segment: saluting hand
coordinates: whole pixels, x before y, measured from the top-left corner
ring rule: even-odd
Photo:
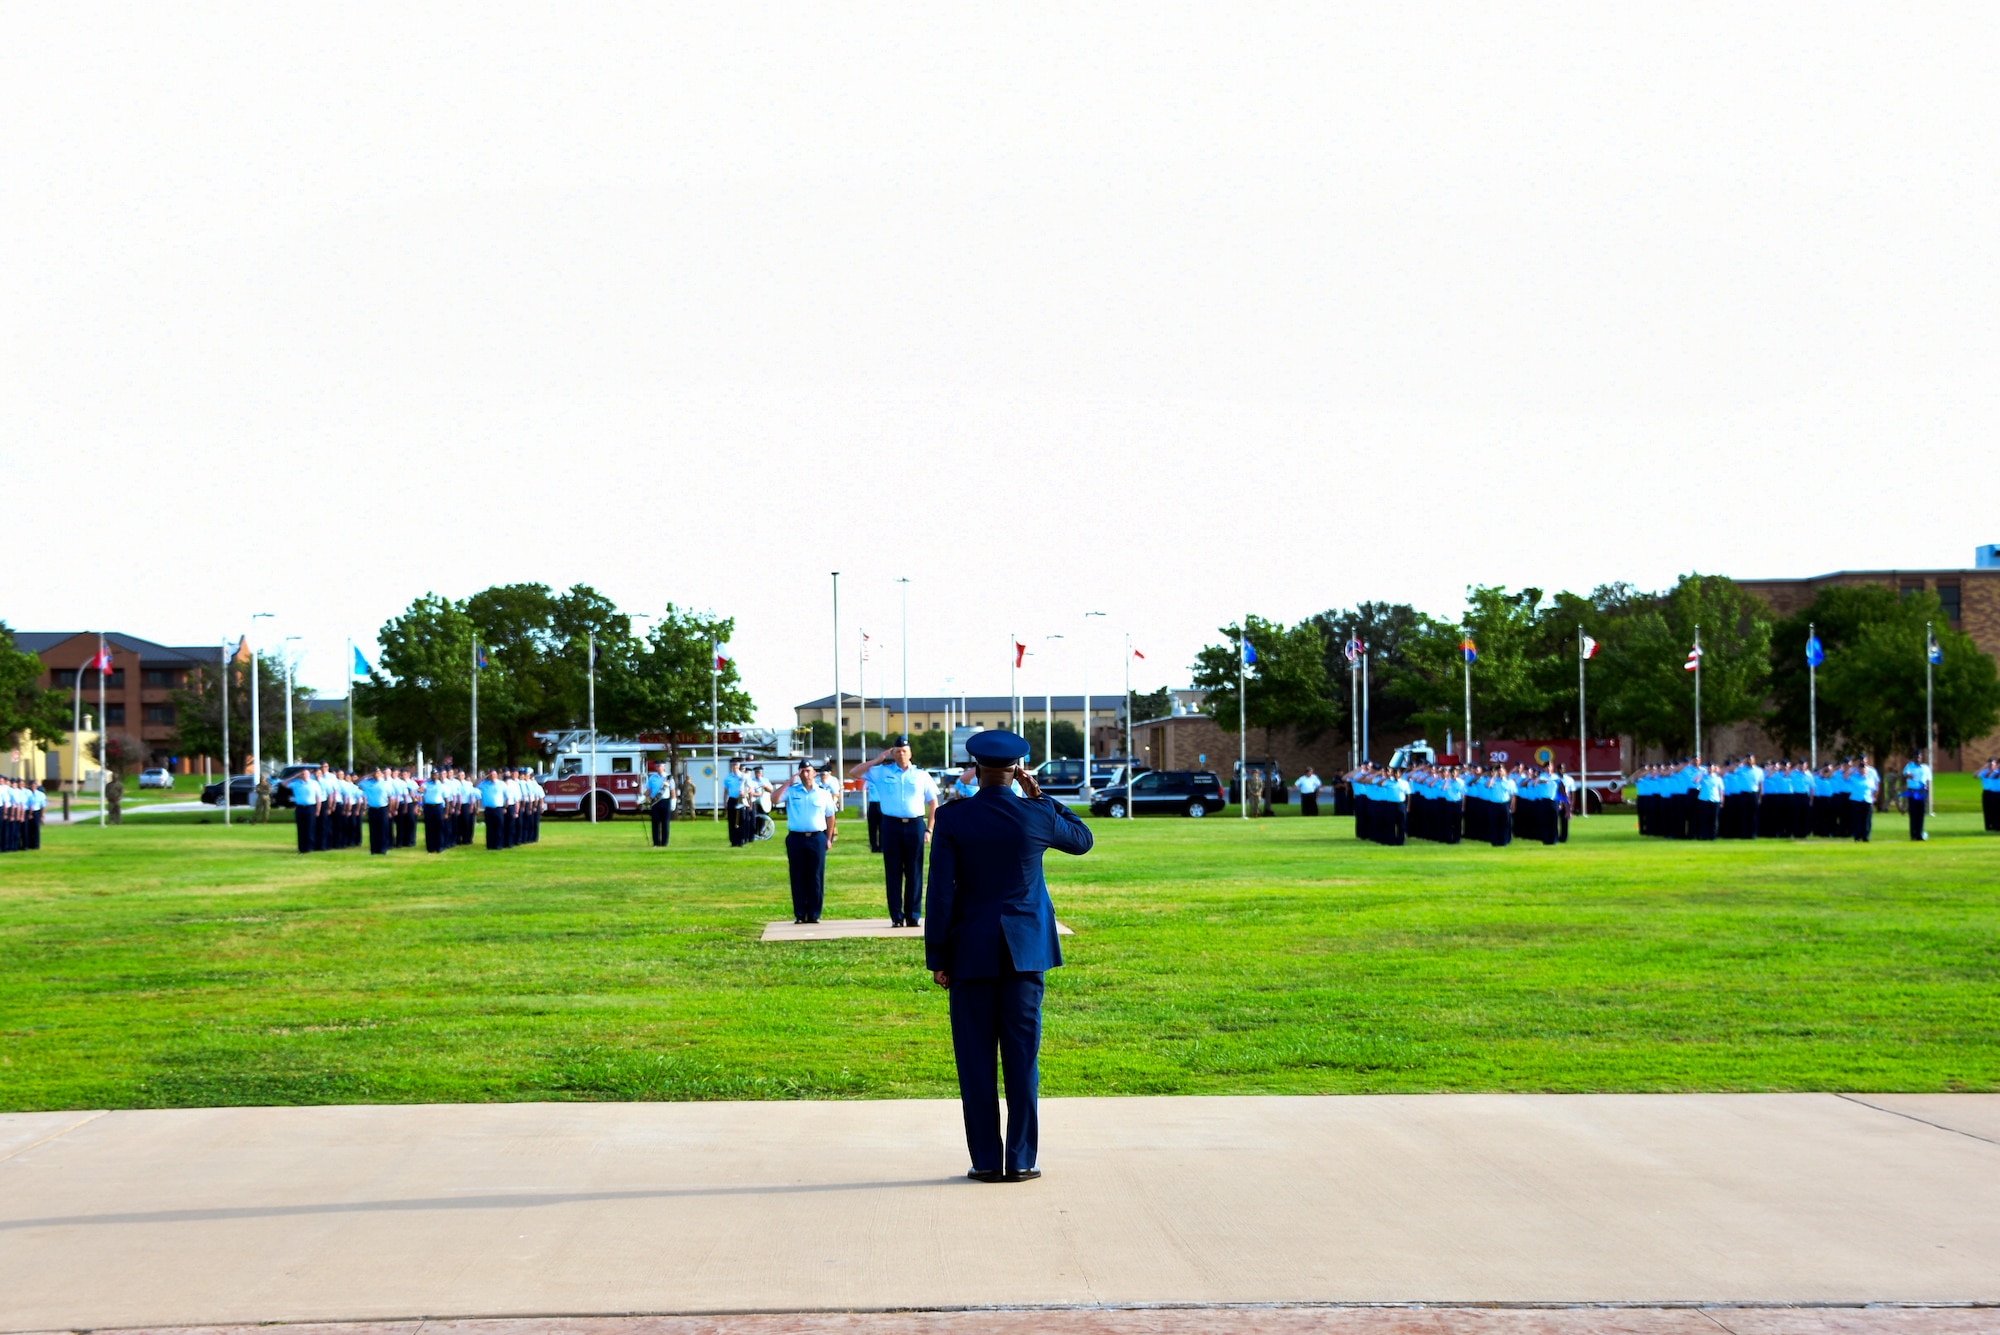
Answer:
[[[1040,798],[1041,792],[1038,782],[1023,766],[1017,764],[1013,767],[1012,774],[1013,780],[1021,785],[1025,797],[1032,800]]]

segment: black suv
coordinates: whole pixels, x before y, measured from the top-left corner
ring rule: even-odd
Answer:
[[[1207,771],[1149,771],[1138,776],[1128,788],[1122,785],[1105,789],[1095,795],[1090,808],[1093,815],[1121,818],[1126,814],[1129,801],[1132,815],[1161,814],[1181,814],[1192,817],[1203,817],[1224,811],[1226,799],[1219,779],[1215,773]]]
[[[246,775],[237,775],[228,780],[230,806],[251,806],[254,802],[254,777]],[[220,806],[224,783],[219,780],[204,786],[200,799],[204,804]]]

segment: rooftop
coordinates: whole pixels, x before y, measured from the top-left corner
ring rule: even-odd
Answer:
[[[121,632],[103,632],[105,640],[116,650],[138,655],[142,661],[190,665],[217,661],[221,651],[221,644],[205,646],[168,646]],[[20,650],[39,654],[78,637],[94,637],[99,633],[92,631],[51,632],[14,631],[13,636],[15,647]]]

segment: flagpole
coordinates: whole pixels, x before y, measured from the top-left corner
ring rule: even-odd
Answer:
[[[832,609],[833,621],[834,669],[835,759],[840,808],[844,811],[845,803],[844,744],[838,644],[840,625],[838,602],[838,570],[832,572]]]
[[[1808,657],[1809,677],[1809,765],[1815,772],[1818,768],[1817,761],[1816,665],[1809,653]],[[1816,625],[1809,622],[1809,643],[1816,639]]]
[[[1702,758],[1702,740],[1700,702],[1701,698],[1701,658],[1699,636],[1699,623],[1694,626],[1695,672],[1694,695],[1694,760],[1698,765]]]
[[[229,742],[229,706],[227,680],[231,662],[229,646],[225,638],[221,647],[221,673],[219,683],[222,712],[222,785],[220,802],[223,809],[225,827],[231,825],[231,808],[233,770],[230,763],[231,757]]]
[[[1358,653],[1349,659],[1351,716],[1350,721],[1350,770],[1358,768],[1360,748],[1359,658]],[[1359,642],[1351,636],[1350,644]]]
[[[83,669],[79,668],[76,676],[73,694],[73,713],[71,787],[80,801],[82,791],[80,758],[81,708],[81,689],[83,681]]]
[[[353,735],[353,695],[352,691],[354,675],[353,668],[355,655],[351,636],[347,640],[347,655],[346,726],[346,738],[347,770],[352,773],[354,748]]]
[[[108,824],[108,785],[109,747],[108,731],[105,710],[105,696],[108,658],[106,654],[104,636],[100,633],[98,640],[98,656],[97,660],[99,708],[96,722],[99,741],[99,761],[100,827]],[[225,788],[225,800],[228,795]]]
[[[1127,762],[1125,768],[1125,779],[1127,787],[1126,815],[1129,819],[1131,815],[1130,785],[1132,781],[1134,764],[1132,707],[1129,666],[1132,655],[1129,631],[1125,636],[1124,683],[1124,698]]]
[[[1239,645],[1239,813],[1241,819],[1249,820],[1247,752],[1247,688],[1248,618],[1247,614],[1243,622]]]
[[[912,729],[910,714],[907,640],[907,593],[909,581],[908,577],[899,577],[897,581],[900,585],[901,601],[900,651],[902,683],[902,726],[900,732],[908,735]]]
[[[1586,700],[1585,659],[1583,653],[1583,627],[1578,624],[1579,724],[1579,809],[1584,817],[1588,816],[1588,794],[1587,727],[1585,720]]]
[[[865,759],[867,754],[866,739],[865,735],[867,718],[865,687],[865,671],[868,637],[864,629],[859,631],[857,670],[859,701],[858,711],[860,716],[859,739],[859,759]]]
[[[1470,764],[1473,736],[1471,718],[1470,695],[1470,671],[1471,661],[1462,642],[1460,649],[1464,695],[1464,723],[1465,731],[1464,744],[1467,761]],[[1461,640],[1469,640],[1469,630]]]
[[[718,645],[712,640],[711,649],[711,716],[712,770],[715,782],[719,787],[723,782],[723,774],[720,768],[719,747],[719,679],[721,668],[721,658]],[[712,821],[721,821],[723,802],[712,801]]]
[[[472,638],[470,712],[470,755],[471,768],[476,780],[479,769],[478,736],[478,711],[479,649],[476,633]]]
[[[595,720],[595,696],[594,685],[596,655],[593,630],[587,633],[587,662],[588,724],[590,732],[590,771],[585,793],[589,804],[589,821],[593,826],[597,821],[596,787],[598,766],[597,753],[597,732]]]
[[[1020,728],[1020,709],[1017,680],[1018,668],[1021,652],[1018,632],[1011,632],[1010,637],[1010,729]]]
[[[1932,777],[1926,788],[1925,805],[1925,815],[1932,814],[1934,809],[1933,795],[1935,783],[1933,692],[1935,663],[1938,656],[1932,631],[1932,622],[1926,621],[1926,712],[1925,763],[1931,769]]]
[[[1363,760],[1371,759],[1371,712],[1369,682],[1368,653],[1365,644],[1360,658],[1361,666],[1361,741]]]

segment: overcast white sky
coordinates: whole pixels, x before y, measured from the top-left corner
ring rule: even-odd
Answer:
[[[1116,683],[1125,632],[1147,653],[1134,685],[1184,683],[1193,651],[1244,609],[1287,620],[1370,597],[1451,613],[1469,582],[1663,585],[1690,568],[1746,576],[1969,563],[1975,543],[1999,540],[2000,6],[1978,5],[1169,6],[76,5],[0,8],[0,471],[13,550],[38,558],[0,603],[16,629],[110,628],[177,643],[263,628],[302,638],[306,680],[339,692],[342,653],[427,589],[458,597],[497,581],[590,582],[635,612],[673,601],[737,616],[736,648],[764,722],[831,688],[830,569],[842,572],[843,684],[851,689],[857,625],[897,661],[897,575],[910,584],[910,689],[1005,692],[1009,636],[1067,635],[1046,658],[1057,690],[1078,690],[1081,613],[1095,609],[1092,685]]]

